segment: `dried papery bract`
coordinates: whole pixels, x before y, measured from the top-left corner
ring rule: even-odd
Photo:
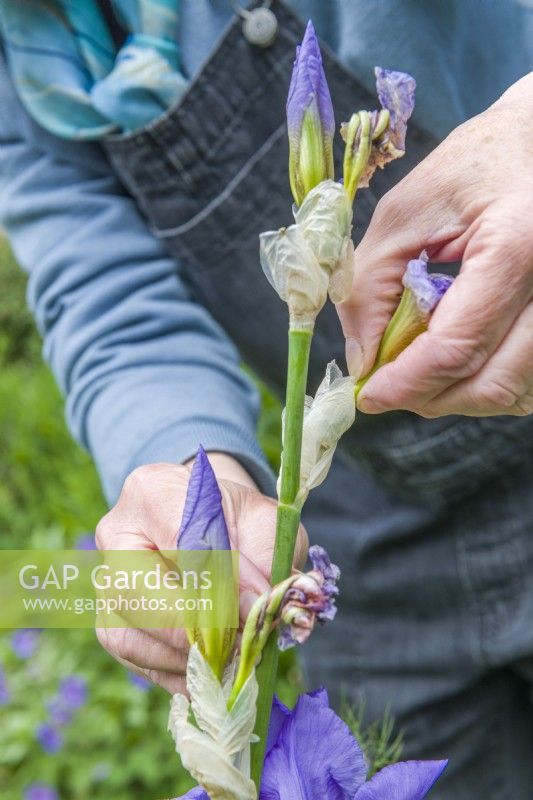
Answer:
[[[197,646],[193,645],[190,652],[187,667],[187,687],[190,697],[190,703],[183,694],[175,694],[172,699],[169,721],[169,730],[174,740],[183,765],[213,800],[255,800],[257,795],[254,783],[250,778],[250,745],[253,740],[253,731],[256,713],[257,682],[253,671],[243,686],[235,703],[229,710],[227,702],[232,682],[221,684]],[[194,716],[195,725],[190,719],[191,710]]]
[[[325,376],[317,390],[315,397],[306,396],[305,404],[300,472],[300,488],[296,502],[301,507],[311,489],[316,487],[324,481],[329,471],[338,441],[351,426],[355,419],[354,389],[356,381],[352,376],[344,377],[334,360],[327,365]]]

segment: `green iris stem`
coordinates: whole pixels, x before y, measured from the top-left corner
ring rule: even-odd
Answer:
[[[300,469],[305,397],[312,332],[303,330],[289,330],[289,345],[282,466],[271,582],[274,585],[287,578],[291,572],[295,547],[300,521],[300,510],[293,506],[300,487]],[[271,712],[278,661],[278,650],[275,631],[267,640],[257,672],[259,691],[255,732],[259,739],[251,748],[251,776],[259,792],[268,729]]]

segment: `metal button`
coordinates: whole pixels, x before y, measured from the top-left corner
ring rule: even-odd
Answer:
[[[264,7],[260,7],[246,13],[243,23],[243,33],[248,42],[259,47],[267,47],[274,43],[278,29],[278,23],[274,13],[269,9]]]

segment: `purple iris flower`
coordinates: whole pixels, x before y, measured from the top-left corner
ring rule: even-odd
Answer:
[[[59,796],[56,790],[52,786],[42,783],[35,783],[26,787],[24,794],[24,800],[59,800]]]
[[[405,138],[407,127],[407,122],[411,116],[414,109],[415,99],[416,82],[414,78],[406,73],[375,67],[377,93],[382,107],[389,111],[390,117],[389,133],[394,145],[398,150],[405,151]]]
[[[10,700],[10,695],[7,683],[5,672],[0,665],[0,707],[4,706],[8,704]]]
[[[227,550],[231,549],[227,527],[223,511],[221,494],[216,477],[204,449],[200,445],[190,476],[180,530],[178,534],[177,545],[179,550]]]
[[[423,252],[418,259],[414,259],[408,262],[402,281],[405,288],[410,289],[414,296],[419,310],[426,318],[431,314],[453,282],[454,278],[448,275],[436,273],[432,274],[428,272],[427,264],[428,260],[427,254]]]
[[[329,178],[333,178],[334,172],[332,143],[335,130],[335,122],[332,102],[322,63],[320,48],[312,22],[309,20],[301,45],[297,47],[296,54],[286,107],[290,153],[289,164],[291,187],[296,202],[299,206],[306,195],[315,185]]]
[[[58,728],[50,723],[46,722],[39,725],[36,730],[36,738],[43,750],[49,754],[57,753],[62,748],[64,741],[63,735]]]
[[[324,688],[300,697],[292,712],[278,701],[274,702],[270,724],[259,800],[314,800],[318,798],[329,800],[423,800],[447,765],[447,761],[408,761],[387,766],[367,781],[367,765],[362,750],[346,724],[330,709],[327,693]],[[197,800],[208,800],[207,794],[197,786],[183,797]]]
[[[15,654],[22,659],[29,659],[35,652],[39,643],[41,633],[40,629],[28,628],[16,630],[11,637],[11,646]]]

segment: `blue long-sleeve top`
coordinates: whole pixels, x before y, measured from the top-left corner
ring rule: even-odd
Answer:
[[[42,130],[27,116],[14,91],[6,64],[0,59],[0,222],[6,230],[20,264],[29,272],[28,299],[44,339],[44,352],[66,397],[68,423],[75,437],[87,447],[95,459],[109,502],[115,501],[125,476],[137,465],[158,461],[183,461],[193,455],[199,445],[235,455],[265,491],[272,487],[272,478],[254,436],[259,398],[240,368],[238,353],[208,312],[195,301],[181,276],[179,264],[168,256],[122,188],[98,145],[60,140]],[[428,129],[441,136],[465,118],[483,109],[514,81],[531,69],[532,11],[514,0],[402,0],[294,0],[291,5],[305,18],[312,17],[318,32],[368,88],[372,88],[372,67],[376,64],[412,72],[418,79],[417,119]],[[184,0],[179,34],[185,75],[193,78],[234,14],[228,0]]]

